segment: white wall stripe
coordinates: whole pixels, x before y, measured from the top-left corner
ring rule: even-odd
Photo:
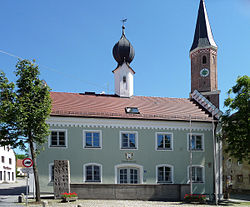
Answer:
[[[50,126],[65,127],[92,127],[99,128],[97,127],[106,128],[115,128],[138,129],[155,129],[160,130],[158,129],[165,130],[190,130],[189,126],[189,122],[173,121],[160,121],[140,120],[136,120],[114,119],[107,119],[85,118],[63,117],[57,117],[53,116],[48,119],[47,122]],[[203,122],[192,122],[192,130],[203,131],[211,131],[212,129],[212,125],[211,123]]]

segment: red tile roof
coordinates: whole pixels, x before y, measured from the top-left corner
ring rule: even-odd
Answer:
[[[122,98],[117,96],[107,95],[89,95],[77,93],[51,92],[52,104],[52,109],[51,116],[83,117],[102,118],[113,118],[132,119],[155,120],[179,120],[183,121],[189,120],[190,114],[193,121],[211,121],[211,117],[210,117],[196,105],[188,99],[184,98],[170,98],[154,97],[134,96],[130,98]],[[125,107],[138,107],[140,114],[129,114],[125,112]]]
[[[23,159],[17,159],[17,161],[16,166],[22,168],[24,168],[24,166],[22,162],[23,162]]]

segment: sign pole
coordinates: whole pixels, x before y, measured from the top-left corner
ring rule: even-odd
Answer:
[[[24,172],[28,173],[27,174],[26,189],[26,206],[28,206],[28,183],[29,175],[30,171],[32,174],[31,169],[32,165],[33,167],[33,163],[32,159],[28,158],[24,158],[26,159],[23,159],[22,164],[26,167]]]
[[[27,172],[26,185],[26,206],[28,206],[28,181],[29,175],[29,171]]]

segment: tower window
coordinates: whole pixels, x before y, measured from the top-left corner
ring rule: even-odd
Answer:
[[[213,64],[215,64],[215,56],[213,56]]]
[[[207,59],[206,56],[203,56],[202,61],[203,64],[206,64],[207,63]]]
[[[123,83],[126,83],[126,76],[123,76]]]

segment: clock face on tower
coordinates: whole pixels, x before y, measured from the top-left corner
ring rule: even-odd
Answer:
[[[209,74],[209,69],[205,68],[203,68],[200,72],[200,76],[203,77],[207,77]]]

